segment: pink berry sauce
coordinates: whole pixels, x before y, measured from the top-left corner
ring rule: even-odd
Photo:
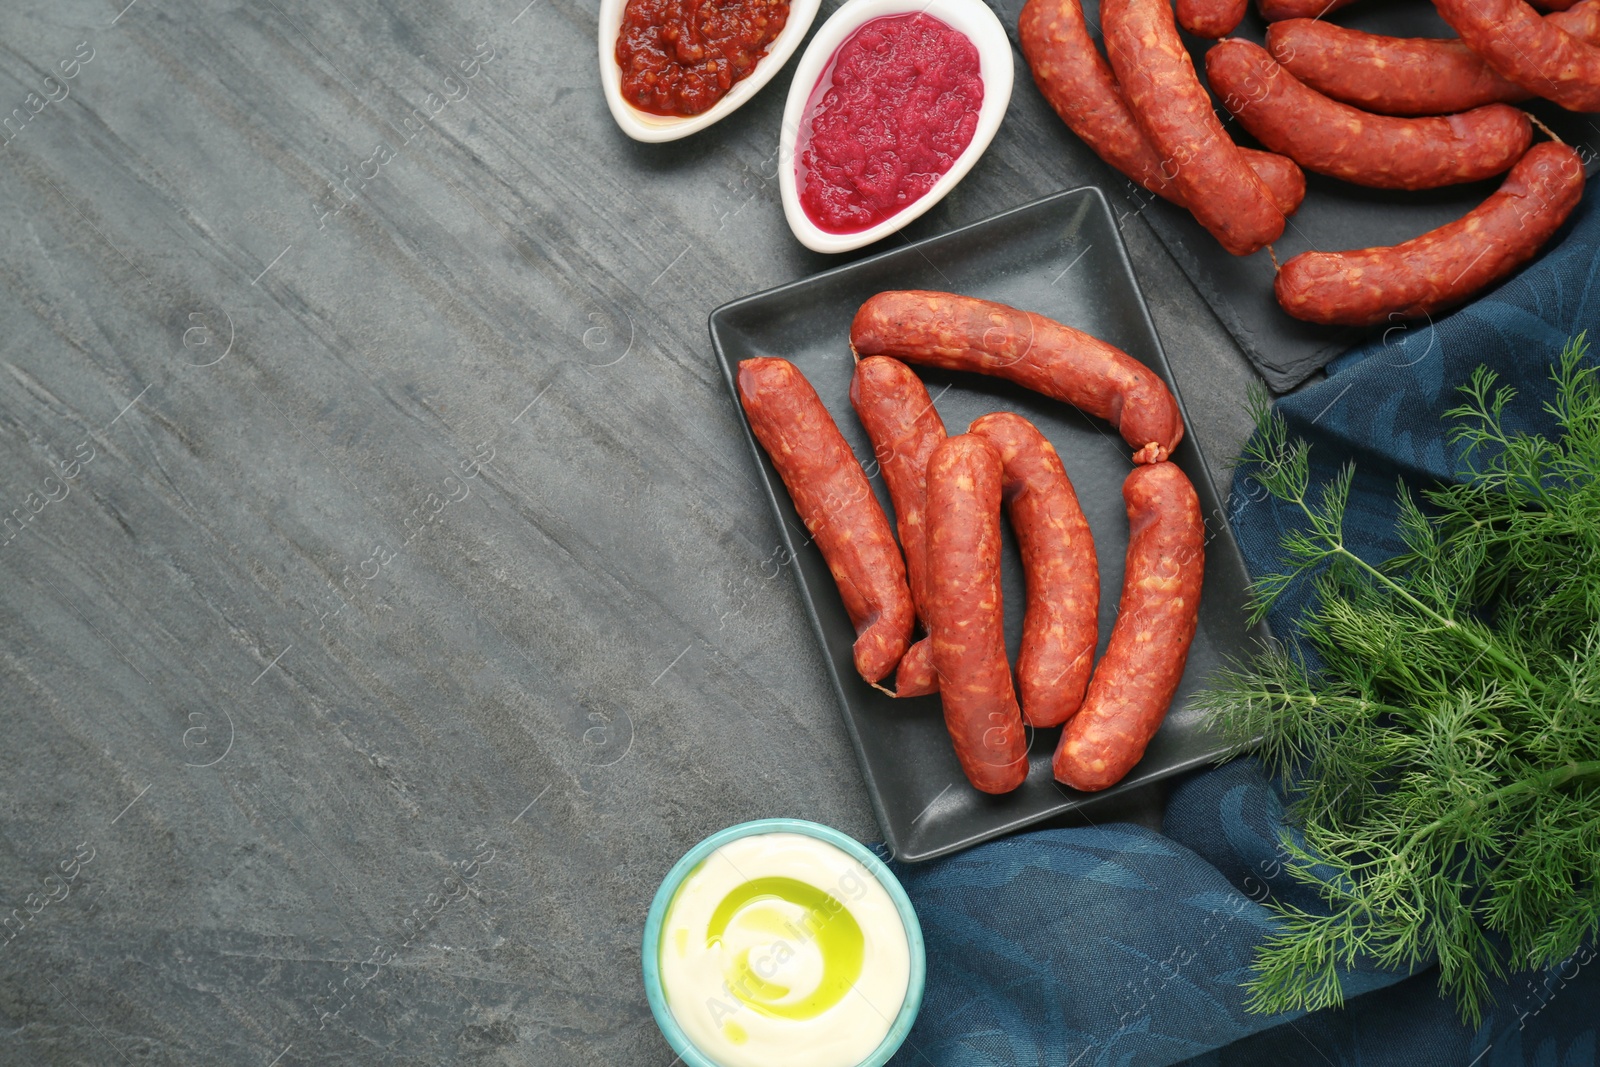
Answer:
[[[865,23],[841,44],[813,90],[807,110],[809,121],[801,132],[796,175],[801,205],[812,222],[827,233],[860,233],[905,209],[930,191],[974,139],[984,92],[977,49],[968,37],[931,15],[915,13],[882,17]]]

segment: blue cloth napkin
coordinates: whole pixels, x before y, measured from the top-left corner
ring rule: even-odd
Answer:
[[[1437,993],[1436,974],[1359,971],[1346,976],[1344,1009],[1268,1017],[1247,1013],[1241,988],[1256,946],[1273,927],[1268,897],[1317,908],[1314,894],[1288,880],[1278,849],[1284,820],[1281,796],[1253,760],[1243,759],[1183,779],[1170,797],[1162,835],[1130,824],[1043,831],[1000,840],[937,862],[893,866],[916,906],[927,942],[928,982],[919,1020],[893,1064],[957,1067],[1062,1067],[1289,1064],[1591,1067],[1596,1063],[1600,1008],[1600,950],[1585,950],[1559,966],[1499,983],[1483,1024],[1469,1028]],[[1311,441],[1314,475],[1325,480],[1351,459],[1358,467],[1346,525],[1347,544],[1374,562],[1401,550],[1394,529],[1396,479],[1419,487],[1453,475],[1457,458],[1446,442],[1443,412],[1461,402],[1456,389],[1482,363],[1519,391],[1507,423],[1548,432],[1549,369],[1568,337],[1588,328],[1600,356],[1600,215],[1591,196],[1544,259],[1491,294],[1435,323],[1399,325],[1330,365],[1328,379],[1277,403],[1292,432]],[[1239,471],[1233,486],[1229,518],[1253,575],[1281,569],[1277,546],[1293,519]],[[1306,592],[1285,595],[1269,620],[1278,635],[1290,636]]]

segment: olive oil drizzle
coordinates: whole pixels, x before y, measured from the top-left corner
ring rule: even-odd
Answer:
[[[804,916],[796,923],[775,909],[746,915],[744,922],[757,922],[775,934],[769,953],[752,963],[748,949],[738,954],[728,976],[728,989],[741,1001],[762,1015],[792,1020],[814,1019],[844,998],[860,977],[865,957],[865,939],[859,924],[846,906],[827,892],[797,879],[775,876],[752,879],[734,888],[716,907],[707,928],[707,947],[719,944],[735,916],[764,902],[781,901],[804,909]],[[785,949],[791,955],[812,941],[823,961],[823,973],[815,989],[796,1001],[785,1001],[792,989],[769,980],[776,974],[779,954]]]

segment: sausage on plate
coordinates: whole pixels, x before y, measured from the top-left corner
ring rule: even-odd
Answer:
[[[1270,22],[1298,18],[1320,18],[1355,1],[1353,0],[1258,0],[1258,7],[1263,17]]]
[[[1197,36],[1214,39],[1222,37],[1231,32],[1238,26],[1247,9],[1248,0],[1176,0],[1176,13],[1179,24],[1187,31]]]
[[[1009,792],[1022,784],[1028,771],[1027,742],[1006,653],[1000,571],[1000,524],[1002,463],[994,448],[980,436],[965,434],[948,438],[933,452],[927,473],[928,531],[929,623],[945,721],[963,771],[975,789],[994,794]]]
[[[938,677],[932,654],[932,645],[930,637],[925,637],[912,644],[898,666],[895,677],[896,688],[893,695],[898,698],[905,698],[930,695],[938,692]]]
[[[873,445],[875,456],[891,497],[914,606],[926,625],[926,470],[933,450],[947,437],[945,427],[923,383],[907,365],[889,357],[874,356],[857,362],[850,389],[850,401]],[[896,697],[925,696],[938,690],[927,638],[913,644],[896,671]]]
[[[1372,113],[1407,116],[1455,114],[1491,103],[1518,103],[1534,95],[1500,75],[1459,39],[1401,38],[1366,33],[1319,19],[1295,19],[1271,24],[1266,31],[1267,48],[1277,60],[1308,86],[1338,100]],[[1546,16],[1546,21],[1591,44],[1600,43],[1600,0],[1587,0],[1570,10]]]
[[[1533,257],[1562,224],[1582,197],[1585,179],[1581,158],[1573,149],[1556,142],[1543,142],[1535,146],[1514,166],[1499,190],[1465,217],[1396,246],[1340,252],[1305,252],[1284,263],[1273,285],[1279,303],[1291,316],[1316,323],[1367,326],[1398,318],[1420,317],[1461,303],[1510,274]]]
[[[853,650],[855,666],[865,680],[875,684],[895,668],[909,647],[915,616],[901,554],[887,520],[858,461],[810,383],[792,363],[778,358],[756,358],[740,362],[736,385],[752,431],[769,456],[831,572],[857,635]]]
[[[1530,98],[1531,94],[1498,75],[1459,39],[1405,38],[1371,34],[1318,19],[1298,18],[1269,24],[1265,37],[1269,53],[1304,84],[1330,97],[1375,114],[1411,116],[1453,114],[1492,103],[1516,103]]]
[[[1506,171],[1526,152],[1532,141],[1532,123],[1524,112],[1505,104],[1490,104],[1462,114],[1440,117],[1405,118],[1370,114],[1330,98],[1306,86],[1259,45],[1233,38],[1211,48],[1205,57],[1210,86],[1250,133],[1272,150],[1285,154],[1308,170],[1368,187],[1417,190],[1478,181]]]
[[[1146,366],[1110,344],[1045,317],[976,298],[936,291],[886,291],[871,298],[858,310],[851,327],[851,346],[858,356],[889,355],[909,363],[995,375],[1073,405],[1087,413],[1110,422],[1134,448],[1136,464],[1164,461],[1183,437],[1183,421],[1177,403],[1164,382]]]
[[[1024,718],[1033,727],[1060,726],[1079,710],[1091,674],[1098,635],[1099,577],[1093,537],[1056,449],[1032,423],[1017,414],[998,411],[974,421],[968,431],[991,442],[1002,460],[1004,502],[1020,549],[1026,588],[1026,607],[1016,673]]]
[[[1589,44],[1538,13],[1523,0],[1434,0],[1438,12],[1466,44],[1502,76],[1530,92],[1576,112],[1600,111],[1600,46]]]
[[[1119,612],[1105,653],[1095,669],[1081,710],[1066,725],[1052,762],[1056,780],[1082,791],[1102,790],[1121,781],[1138,762],[1163,721],[1181,678],[1197,625],[1204,570],[1205,530],[1196,493],[1186,476],[1172,462],[1134,468],[1122,487],[1130,529]]]
[[[1186,209],[1188,205],[1161,158],[1134,119],[1111,70],[1090,37],[1080,0],[1028,0],[1019,18],[1018,33],[1021,48],[1040,92],[1068,127],[1105,162],[1148,191]],[[1262,180],[1279,210],[1287,216],[1297,211],[1305,195],[1305,176],[1298,166],[1279,154],[1241,148],[1246,161]]]
[[[1189,54],[1178,33],[1169,0],[1104,0],[1100,11],[1109,61],[1135,119],[1163,160],[1166,173],[1171,174],[1194,216],[1231,254],[1247,256],[1280,237],[1287,219],[1214,113],[1211,97],[1200,83]]]

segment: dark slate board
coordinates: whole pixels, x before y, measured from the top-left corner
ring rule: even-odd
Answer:
[[[706,335],[706,314],[724,302],[852,261],[808,252],[788,232],[776,186],[786,71],[728,120],[674,145],[637,145],[615,128],[597,82],[597,0],[359,0],[349,3],[116,0],[112,3],[0,3],[0,74],[12,109],[65,84],[0,151],[0,510],[12,520],[0,540],[0,910],[27,918],[0,935],[0,1063],[390,1067],[401,1064],[667,1065],[673,1058],[640,992],[640,931],[661,878],[698,839],[735,822],[777,816],[812,818],[868,842],[880,835],[798,586],[781,566],[781,538]],[[1216,485],[1252,425],[1243,401],[1254,372],[1149,228],[1137,218],[1121,232]],[[947,199],[868,256],[983,219],[1064,188],[1108,182],[1108,172],[1030,90],[1016,92],[990,151]],[[1160,785],[1096,806],[1091,818],[1161,827]],[[398,152],[373,175],[380,140]]]
[[[1190,215],[1124,181],[1120,193],[1129,212],[1142,214],[1272,389],[1280,393],[1295,387],[1353,344],[1389,329],[1407,329],[1403,324],[1366,330],[1320,326],[1295,320],[1279,309],[1271,291],[1275,268],[1267,250],[1242,258],[1228,255]],[[1393,244],[1410,239],[1467,213],[1498,187],[1500,179],[1420,193],[1367,189],[1309,173],[1306,201],[1274,248],[1280,262],[1309,249],[1334,250]],[[1446,37],[1454,34],[1426,0],[1370,0],[1339,12],[1331,20],[1357,29],[1396,36]],[[1592,158],[1600,151],[1600,122],[1595,116],[1574,114],[1542,101],[1527,108],[1568,142],[1579,147],[1593,172]],[[1262,43],[1266,24],[1253,9],[1235,35]],[[1212,42],[1190,37],[1191,53],[1203,78],[1205,52]],[[1097,42],[1099,0],[1085,0],[1084,9]],[[1013,33],[1023,0],[1006,0],[1005,18]],[[1258,145],[1230,119],[1227,127],[1244,145]],[[1038,93],[1027,78],[1020,78],[1018,92]]]

